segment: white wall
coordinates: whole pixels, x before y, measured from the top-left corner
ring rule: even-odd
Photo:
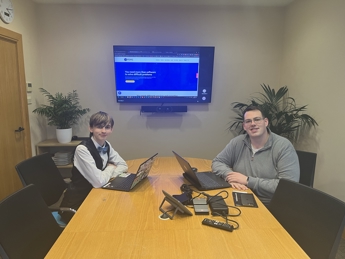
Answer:
[[[311,132],[312,137],[303,139],[296,148],[319,153],[314,186],[345,201],[344,184],[345,180],[343,152],[344,140],[342,133],[344,123],[341,117],[342,97],[344,93],[344,55],[345,38],[343,30],[345,1],[341,0],[299,0],[285,8],[185,7],[140,7],[80,5],[38,5],[26,0],[13,0],[16,16],[13,23],[0,25],[23,35],[26,78],[33,83],[33,103],[29,108],[33,148],[42,139],[54,137],[54,129],[45,126],[45,122],[30,112],[44,100],[38,90],[41,86],[52,92],[60,91],[65,93],[74,89],[79,90],[82,106],[91,108],[91,114],[99,110],[107,111],[114,116],[116,123],[110,141],[125,159],[146,157],[158,151],[162,156],[171,156],[172,149],[184,156],[202,157],[212,159],[234,135],[225,130],[232,115],[231,103],[235,101],[246,101],[252,93],[259,91],[261,83],[269,84],[276,89],[286,84],[298,104],[308,104],[308,113],[314,117],[320,125],[317,130]],[[189,113],[169,115],[139,115],[140,105],[118,105],[115,100],[112,52],[113,44],[174,45],[212,45],[216,47],[214,74],[214,89],[212,103],[208,105],[188,105]],[[86,117],[84,122],[73,130],[78,136],[87,136]]]
[[[156,152],[163,156],[172,156],[171,150],[175,150],[183,156],[200,157],[212,159],[228,142],[234,136],[227,131],[228,123],[234,114],[231,110],[231,103],[235,101],[246,101],[250,93],[260,91],[260,83],[267,83],[273,86],[279,86],[283,41],[283,8],[177,7],[137,6],[89,5],[39,5],[38,11],[40,28],[43,87],[52,92],[58,91],[65,92],[75,89],[79,92],[82,105],[91,108],[91,114],[100,110],[109,112],[115,119],[114,133],[109,139],[119,153],[126,159],[147,157]],[[121,105],[116,103],[114,81],[112,46],[117,44],[148,45],[200,45],[216,47],[212,103],[208,105],[188,105],[189,110],[186,114],[140,115],[140,105]],[[88,136],[87,125],[83,124],[81,128],[74,130],[75,134],[82,136]],[[54,133],[51,129],[48,137],[54,137]]]
[[[345,6],[345,0],[300,0],[291,5],[287,10],[285,36],[284,60],[282,70],[282,82],[288,85],[292,95],[304,104],[309,104],[308,109],[319,124],[316,136],[308,138],[301,142],[298,148],[318,153],[314,188],[320,189],[345,201],[345,164],[344,153],[345,139],[343,135],[345,122],[342,115],[345,90],[345,35],[344,30],[345,18],[344,14]]]

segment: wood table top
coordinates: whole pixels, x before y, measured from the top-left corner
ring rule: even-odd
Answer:
[[[164,199],[163,190],[172,195],[181,193],[180,186],[184,183],[188,183],[182,176],[182,170],[177,161],[174,157],[157,157],[151,170],[150,175],[130,192],[125,192],[101,189],[93,189],[45,258],[158,258],[250,258],[309,258],[306,254],[257,198],[258,208],[241,207],[241,216],[230,218],[238,222],[239,228],[231,232],[229,232],[200,224],[204,218],[216,219],[223,222],[223,218],[210,215],[194,215],[193,208],[189,208],[193,216],[177,213],[173,219],[164,220],[160,219],[159,207]],[[193,158],[186,158],[192,166],[196,167],[201,171],[210,171],[212,160]],[[128,160],[129,172],[135,172],[139,166],[145,159]],[[228,187],[229,196],[226,200],[227,205],[234,206],[231,193],[233,189]],[[213,190],[206,193],[213,195],[221,190]],[[230,214],[235,214],[237,210],[230,208]]]

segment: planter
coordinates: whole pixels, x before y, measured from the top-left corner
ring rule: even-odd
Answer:
[[[70,129],[56,129],[56,136],[59,143],[67,143],[71,142],[72,136],[72,128],[68,128]]]

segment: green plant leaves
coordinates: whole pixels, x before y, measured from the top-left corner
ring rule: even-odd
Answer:
[[[262,84],[263,93],[258,93],[258,96],[252,97],[249,104],[245,103],[237,102],[232,103],[234,112],[236,113],[236,117],[230,122],[229,130],[234,130],[240,133],[244,133],[242,126],[244,110],[250,105],[260,106],[264,114],[263,115],[269,120],[269,127],[272,132],[285,137],[293,141],[298,138],[299,130],[301,128],[305,128],[316,127],[318,124],[312,117],[304,113],[307,109],[307,104],[300,107],[297,106],[294,98],[290,97],[289,98],[287,86],[280,87],[277,92],[268,85]]]
[[[46,117],[48,121],[48,125],[55,126],[59,129],[64,129],[71,128],[73,124],[77,124],[78,120],[90,110],[89,108],[83,109],[79,103],[79,99],[76,89],[66,95],[58,92],[54,95],[50,94],[48,91],[43,88],[39,88],[40,92],[48,99],[49,105],[42,105],[32,111],[35,113]]]

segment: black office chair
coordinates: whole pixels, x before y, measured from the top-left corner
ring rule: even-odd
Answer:
[[[310,258],[317,259],[335,258],[345,224],[345,203],[325,193],[318,190],[299,183],[284,179],[280,179],[279,183],[268,208],[274,216],[289,233],[307,254]]]
[[[309,152],[296,150],[296,152],[298,156],[300,168],[300,180],[299,182],[303,184],[308,186],[313,187],[315,171],[317,154]]]
[[[16,165],[15,167],[24,186],[31,184],[33,184],[37,186],[44,200],[47,205],[51,210],[53,215],[58,223],[61,227],[65,227],[66,223],[63,221],[58,213],[60,211],[67,211],[70,213],[75,213],[75,210],[68,208],[60,208],[60,204],[62,200],[65,189],[66,190],[67,186],[54,162],[51,157],[49,153],[44,153],[25,160]]]
[[[0,202],[0,255],[2,259],[31,259],[29,258],[38,259],[43,258],[47,254],[49,250],[61,233],[63,229],[58,225],[44,201],[37,187],[31,184],[23,188],[9,196]]]

